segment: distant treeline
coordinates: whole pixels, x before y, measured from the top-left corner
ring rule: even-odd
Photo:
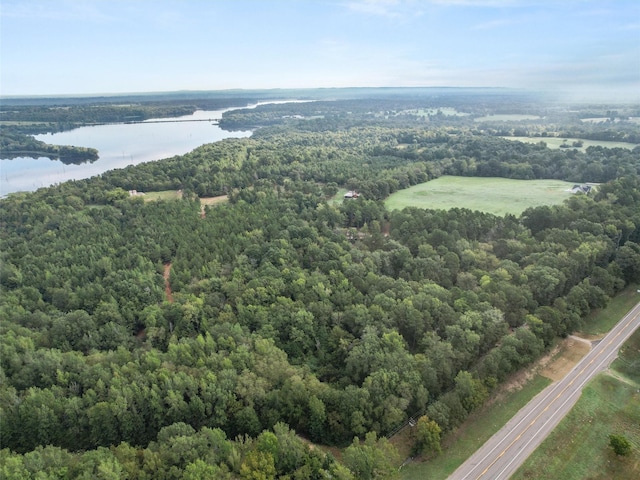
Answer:
[[[589,147],[585,153],[574,150],[551,150],[541,145],[515,142],[465,129],[452,127],[408,128],[374,126],[328,129],[328,119],[303,122],[295,128],[282,126],[258,130],[251,139],[237,139],[203,146],[183,156],[106,173],[102,178],[111,184],[143,191],[182,189],[203,196],[223,195],[240,188],[248,188],[261,179],[283,185],[290,181],[312,181],[343,186],[360,192],[368,199],[384,199],[391,193],[445,174],[490,177],[494,176],[517,179],[559,179],[577,182],[605,182],[623,175],[637,175],[640,171],[640,148],[633,151],[620,148]],[[96,200],[102,194],[95,192]]]
[[[629,142],[640,144],[640,124],[636,121],[630,121],[629,117],[640,117],[640,107],[627,107],[616,113],[620,115],[616,121],[603,124],[584,123],[580,120],[585,116],[580,110],[561,109],[537,97],[483,97],[459,95],[444,95],[431,98],[403,97],[330,101],[319,101],[300,104],[282,104],[262,105],[254,109],[242,109],[225,112],[220,123],[222,129],[243,130],[280,125],[294,126],[300,129],[322,129],[347,128],[356,126],[393,125],[408,127],[427,127],[447,126],[462,128],[497,136],[522,136],[572,138]],[[485,116],[523,111],[540,119],[515,121],[493,120]],[[443,114],[443,108],[454,109],[461,115]],[[600,115],[611,112],[601,106]],[[476,120],[481,117],[485,119],[480,122]],[[590,110],[591,115],[597,114]]]

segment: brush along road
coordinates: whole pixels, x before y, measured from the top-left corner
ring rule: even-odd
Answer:
[[[524,407],[499,431],[449,477],[453,480],[489,480],[508,479],[556,426],[577,401],[584,386],[596,375],[608,367],[616,356],[620,347],[640,325],[640,302],[562,379],[551,385],[539,394]]]

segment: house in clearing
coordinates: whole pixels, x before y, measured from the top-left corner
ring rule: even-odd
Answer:
[[[572,193],[582,193],[587,194],[591,192],[592,188],[590,185],[582,184],[584,185],[576,184],[570,189],[571,194]]]
[[[344,199],[355,199],[359,197],[359,195],[357,192],[353,191],[349,191],[344,195]]]

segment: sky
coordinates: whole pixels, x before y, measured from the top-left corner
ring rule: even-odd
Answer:
[[[171,0],[0,0],[0,95],[55,95],[237,89],[416,86],[501,87],[569,92],[578,96],[640,101],[640,0]]]

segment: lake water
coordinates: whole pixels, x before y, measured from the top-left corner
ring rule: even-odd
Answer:
[[[35,138],[50,144],[69,145],[94,148],[98,150],[99,158],[96,162],[77,165],[66,165],[59,161],[43,157],[37,159],[21,157],[10,160],[4,159],[0,160],[0,196],[19,191],[31,191],[68,180],[88,178],[109,170],[184,154],[204,144],[218,141],[227,138],[247,137],[251,135],[250,131],[229,132],[221,129],[210,121],[199,121],[171,123],[170,120],[219,120],[224,112],[232,109],[210,111],[197,111],[191,115],[169,119],[160,119],[154,123],[146,122],[134,124],[118,124],[83,127],[68,131],[51,134],[36,135]]]

